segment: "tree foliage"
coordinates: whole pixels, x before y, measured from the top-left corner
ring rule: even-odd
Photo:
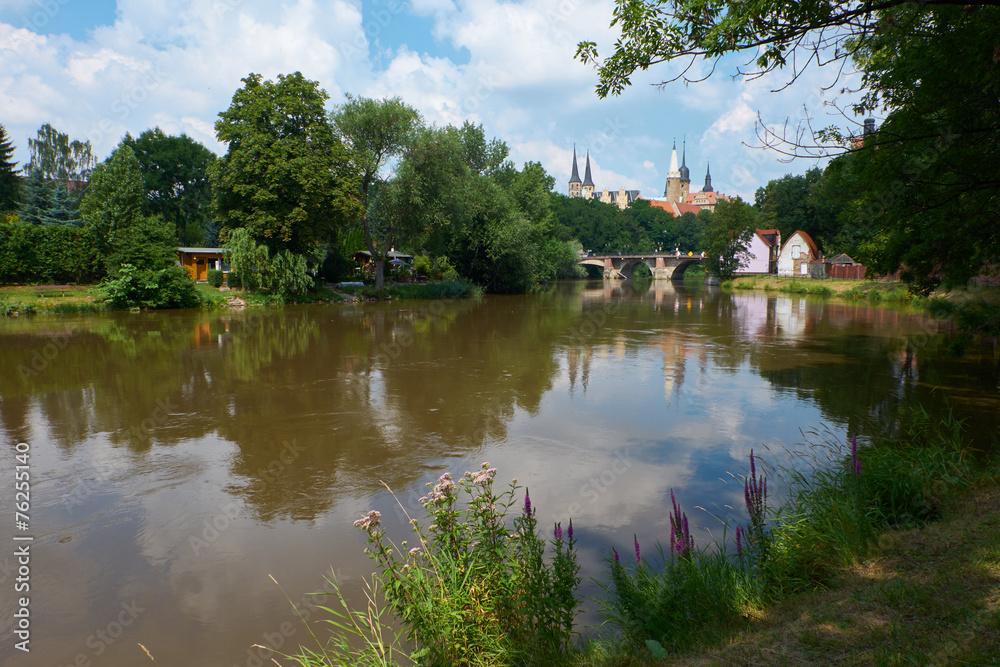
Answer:
[[[159,215],[174,226],[179,243],[184,246],[201,245],[206,241],[206,231],[210,218],[211,188],[209,180],[209,170],[216,156],[201,144],[186,135],[169,136],[158,127],[143,132],[137,139],[127,134],[121,143],[130,147],[138,160],[144,188],[143,212],[149,215]]]
[[[268,292],[285,296],[304,294],[314,283],[309,275],[307,263],[305,258],[286,249],[272,253],[267,246],[256,241],[249,230],[245,228],[239,228],[232,231],[226,247],[230,252],[229,257],[232,270],[238,276],[242,286],[252,292]]]
[[[215,191],[214,214],[221,226],[220,240],[226,241],[235,229],[246,227],[256,241],[267,245],[272,253],[287,250],[305,257],[313,264],[321,261],[328,243],[337,230],[357,220],[359,212],[357,197],[358,178],[353,170],[350,153],[335,136],[324,109],[324,103],[328,96],[317,84],[298,73],[279,75],[277,82],[265,80],[257,73],[243,79],[244,86],[235,92],[229,109],[221,113],[215,127],[219,140],[228,146],[227,154],[216,162],[210,172]]]
[[[123,145],[118,147],[106,161],[95,168],[81,204],[84,224],[102,258],[108,274],[114,274],[123,264],[132,264],[141,269],[160,270],[176,263],[176,242],[172,227],[158,216],[146,216],[141,212],[145,192],[138,160],[129,146]]]
[[[29,224],[61,224],[78,226],[82,224],[79,207],[80,198],[71,193],[65,182],[46,182],[38,171],[20,183],[20,202],[17,209],[19,221]]]
[[[0,212],[14,210],[19,200],[19,183],[20,179],[18,175],[17,162],[13,160],[14,144],[8,135],[4,126],[0,123]]]
[[[731,279],[742,266],[748,266],[751,257],[748,249],[758,222],[756,210],[737,196],[733,201],[719,200],[702,237],[702,246],[705,253],[705,266],[708,271],[724,280]]]
[[[81,227],[62,225],[40,225],[15,223],[0,225],[0,284],[15,284],[36,283],[47,284],[90,283],[95,281],[103,274],[100,258],[89,234]]]
[[[384,287],[384,266],[388,253],[394,246],[408,217],[393,208],[397,196],[391,188],[381,192],[378,209],[373,216],[371,197],[373,189],[380,184],[379,173],[388,161],[401,154],[413,140],[416,132],[423,124],[419,113],[399,98],[378,100],[348,95],[346,103],[335,109],[331,116],[333,127],[343,143],[353,151],[353,160],[361,174],[361,221],[366,246],[375,264],[376,291]]]
[[[38,130],[36,138],[29,140],[30,160],[25,170],[29,176],[39,172],[45,180],[74,181],[87,181],[98,162],[89,141],[70,140],[68,135],[57,130],[47,122]]]

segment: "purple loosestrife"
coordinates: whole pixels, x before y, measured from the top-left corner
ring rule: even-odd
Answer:
[[[694,543],[689,532],[688,520],[685,513],[682,512],[672,490],[671,497],[673,509],[670,516],[671,530],[671,554],[683,555],[693,548]]]
[[[526,489],[525,497],[524,502],[524,512],[525,516],[530,518],[532,515],[532,508],[528,490]]]
[[[567,534],[568,534],[568,538],[572,543],[573,537],[573,527],[572,520],[570,519]]]
[[[848,470],[854,474],[862,474],[862,465],[857,454],[857,437],[853,435],[851,442],[851,456],[852,462]]]
[[[561,525],[560,523],[556,523],[554,530],[554,538],[558,541],[562,540],[563,535]]]
[[[737,526],[736,531],[736,548],[738,556],[742,556],[742,543],[741,539],[742,535],[742,530],[740,526]]]
[[[619,554],[613,546],[613,554],[615,562],[620,564],[620,556]]]
[[[751,470],[751,475],[745,479],[744,491],[746,507],[752,523],[756,525],[763,525],[763,521],[767,491],[766,488],[766,478],[762,477],[758,479],[756,475],[755,466],[755,459],[752,449],[750,456]]]
[[[640,546],[637,540],[637,537],[634,533],[634,540],[635,556],[637,565],[641,563]]]

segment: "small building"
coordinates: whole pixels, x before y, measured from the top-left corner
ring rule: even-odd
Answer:
[[[779,253],[777,263],[777,276],[782,277],[791,277],[795,276],[806,277],[810,275],[809,263],[820,258],[817,246],[811,237],[805,231],[797,230],[786,240]]]
[[[826,273],[827,277],[839,279],[854,280],[861,280],[865,278],[866,272],[866,267],[856,262],[846,254],[838,254],[827,260]]]
[[[182,266],[187,270],[190,277],[197,281],[207,280],[209,269],[221,270],[228,274],[230,268],[224,257],[229,250],[221,248],[178,247],[178,265]]]
[[[751,259],[745,264],[741,264],[740,268],[736,271],[736,275],[759,274],[771,274],[777,272],[777,261],[780,248],[780,232],[775,229],[759,229],[755,231],[748,247],[748,253]]]

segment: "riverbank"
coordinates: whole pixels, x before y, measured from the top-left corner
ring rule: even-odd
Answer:
[[[762,664],[887,665],[1000,665],[1000,488],[994,483],[982,485],[946,504],[943,519],[920,529],[889,531],[880,535],[870,555],[857,564],[837,570],[835,582],[822,590],[795,596],[748,616],[744,625],[723,642],[660,661],[600,661],[594,665],[665,664],[689,666]]]
[[[0,286],[0,316],[15,316],[45,313],[77,313],[100,312],[111,309],[102,301],[95,285],[42,285],[38,286]],[[353,286],[337,287],[325,285],[287,302],[300,304],[393,299],[462,299],[482,296],[483,290],[466,279],[447,282],[435,282],[387,285],[380,295],[370,286]],[[196,287],[203,302],[200,307],[217,308],[241,308],[247,306],[273,305],[287,303],[283,298],[274,295],[251,294],[243,290],[214,287],[206,283],[197,283]]]

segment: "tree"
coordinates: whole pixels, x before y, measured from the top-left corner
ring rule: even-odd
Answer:
[[[77,226],[82,224],[79,207],[81,202],[77,197],[71,194],[66,184],[62,182],[51,183],[44,181],[40,172],[36,172],[20,184],[20,202],[17,209],[19,221],[30,224],[61,224]]]
[[[730,280],[739,268],[748,264],[751,258],[748,251],[749,245],[757,225],[757,214],[753,207],[738,197],[731,201],[720,199],[704,231],[701,244],[705,255],[705,266],[708,271],[723,280]]]
[[[230,263],[233,271],[240,279],[244,287],[252,292],[265,291],[283,295],[295,295],[304,293],[312,284],[305,258],[286,249],[272,255],[268,247],[255,241],[248,229],[239,228],[232,231],[226,246],[230,251]]]
[[[297,72],[289,75],[278,75],[278,82],[266,81],[257,73],[243,79],[244,86],[236,91],[229,109],[221,113],[215,127],[219,140],[228,145],[227,154],[215,162],[209,174],[215,190],[214,215],[221,225],[220,240],[226,242],[234,229],[245,227],[256,241],[268,246],[271,255],[286,249],[304,257],[314,266],[322,261],[328,243],[337,230],[358,219],[360,205],[356,196],[359,180],[353,169],[350,153],[335,136],[323,107],[328,95],[317,84]]]
[[[106,270],[110,276],[125,264],[131,264],[140,269],[158,270],[166,268],[176,263],[176,243],[172,228],[158,216],[143,216],[142,211],[144,192],[138,159],[128,145],[122,145],[115,150],[106,162],[99,165],[93,171],[90,184],[81,203],[84,225],[90,233],[103,259]]]
[[[158,214],[174,225],[179,243],[183,246],[204,244],[210,219],[211,189],[209,170],[216,156],[201,144],[186,135],[168,136],[158,127],[144,132],[136,139],[128,133],[120,144],[130,146],[138,159],[144,187],[143,210],[146,214]]]
[[[92,171],[98,162],[89,141],[70,140],[68,135],[60,132],[47,123],[39,128],[36,139],[29,139],[30,160],[26,170],[29,175],[39,172],[45,180],[49,180],[85,182],[89,180]]]
[[[383,207],[378,233],[374,233],[370,212],[370,197],[373,187],[379,183],[379,173],[387,161],[401,154],[414,137],[415,131],[423,125],[419,112],[397,98],[378,100],[347,95],[347,102],[332,112],[330,118],[336,132],[344,144],[353,150],[355,162],[361,173],[361,220],[367,248],[375,264],[375,290],[382,290],[384,286],[384,268],[388,253],[397,241],[398,226],[406,219],[402,216],[393,214],[391,208]],[[389,205],[388,194],[384,204]]]
[[[14,146],[3,125],[0,123],[0,213],[12,210],[16,207],[19,200],[19,183],[20,179],[18,175],[17,162],[12,160],[14,150]]]
[[[756,192],[755,203],[760,212],[760,227],[778,229],[782,238],[788,238],[797,230],[803,230],[819,243],[821,250],[826,251],[825,241],[837,234],[836,205],[827,198],[827,192],[823,186],[823,173],[817,168],[811,168],[803,175],[787,174],[780,179],[773,180]]]

